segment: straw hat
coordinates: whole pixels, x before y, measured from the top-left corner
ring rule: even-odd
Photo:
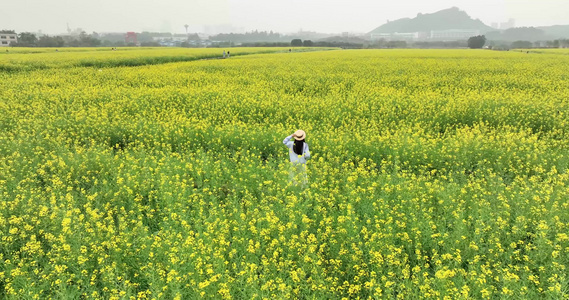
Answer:
[[[302,130],[297,130],[294,134],[294,136],[295,140],[300,141],[300,140],[304,140],[306,136],[306,133]]]

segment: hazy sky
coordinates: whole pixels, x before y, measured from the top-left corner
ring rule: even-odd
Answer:
[[[71,28],[83,28],[86,32],[165,31],[184,33],[184,24],[190,25],[189,32],[202,32],[208,25],[210,30],[268,30],[280,32],[295,32],[299,30],[314,31],[329,33],[349,32],[368,32],[390,20],[406,17],[415,17],[418,12],[429,13],[455,6],[467,12],[471,17],[480,19],[488,25],[494,22],[504,22],[511,18],[516,19],[516,26],[540,26],[560,24],[569,24],[569,0],[399,0],[395,1],[375,0],[354,0],[348,1],[326,0],[0,0],[0,29],[14,29],[18,31],[37,31],[41,29],[44,33],[64,33],[68,23]]]

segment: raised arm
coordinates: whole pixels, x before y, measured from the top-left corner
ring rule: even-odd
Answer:
[[[293,137],[293,135],[291,135],[287,137],[283,140],[283,144],[285,144],[288,148],[292,148],[293,144],[293,142],[291,142],[291,140]]]

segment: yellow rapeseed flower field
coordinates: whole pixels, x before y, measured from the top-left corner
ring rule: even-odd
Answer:
[[[225,299],[419,299],[567,298],[569,257],[569,120],[569,56],[560,51],[536,53],[463,50],[343,50],[302,52],[298,50],[235,48],[230,59],[198,60],[219,57],[221,49],[156,49],[59,51],[29,49],[0,54],[0,299],[193,299],[202,297]],[[308,163],[308,188],[289,184],[288,153],[281,140],[298,129],[305,129],[312,156]]]

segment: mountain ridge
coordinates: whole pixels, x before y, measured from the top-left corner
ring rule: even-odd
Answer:
[[[478,30],[483,33],[495,30],[478,19],[473,19],[465,12],[456,7],[451,8],[442,10],[433,13],[425,14],[420,13],[414,18],[402,18],[382,25],[369,32],[369,34],[380,33],[398,33],[421,32],[436,30],[448,30],[452,29],[471,30]]]

